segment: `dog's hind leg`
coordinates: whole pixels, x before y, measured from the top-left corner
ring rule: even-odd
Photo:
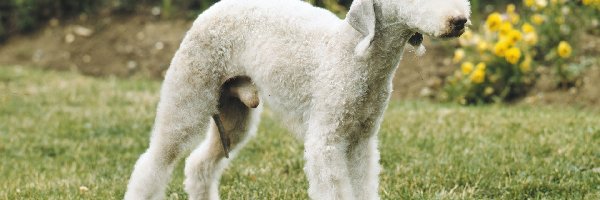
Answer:
[[[238,152],[251,136],[255,135],[259,118],[261,107],[254,109],[248,107],[257,107],[258,101],[251,101],[242,93],[236,93],[247,91],[248,87],[234,87],[230,88],[227,84],[223,87],[225,91],[219,102],[219,113],[218,117],[222,123],[226,138],[229,142],[229,147],[231,155],[229,159],[225,158],[226,153],[223,148],[217,127],[213,120],[207,134],[207,138],[202,143],[186,160],[185,172],[186,178],[185,183],[185,187],[190,199],[194,200],[199,199],[219,199],[218,190],[219,180],[223,171],[232,158]],[[235,93],[235,95],[228,95],[228,91]],[[241,91],[236,90],[241,88]]]
[[[196,65],[188,59],[182,59],[183,54],[179,51],[165,78],[161,91],[161,97],[158,107],[149,147],[145,153],[141,155],[134,167],[125,196],[126,200],[151,199],[165,199],[165,190],[176,162],[184,153],[189,151],[191,146],[196,146],[201,136],[206,130],[210,121],[210,116],[218,112],[217,108],[219,95],[220,85],[218,78],[211,76],[204,75]]]

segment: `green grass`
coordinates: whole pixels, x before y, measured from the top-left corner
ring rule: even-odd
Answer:
[[[600,113],[576,108],[508,106],[466,107],[415,102],[391,102],[380,135],[381,162],[384,168],[381,176],[380,193],[383,199],[600,199]],[[159,83],[138,78],[123,80],[112,78],[90,78],[67,72],[49,72],[16,67],[0,67],[0,199],[121,199],[134,162],[147,146],[158,96]],[[302,144],[294,139],[266,111],[257,137],[243,150],[223,176],[220,190],[223,199],[306,199],[307,182],[303,173]],[[185,199],[186,195],[182,188],[183,175],[181,165],[177,168],[168,190],[168,199]],[[89,191],[81,192],[79,186],[88,186]]]

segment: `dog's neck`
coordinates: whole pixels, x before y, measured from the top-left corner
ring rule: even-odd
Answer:
[[[414,33],[399,16],[397,9],[392,8],[390,7],[382,6],[379,1],[374,1],[375,19],[376,20],[375,27],[375,36],[372,44],[379,44],[372,50],[379,51],[393,51],[397,52],[402,51],[408,40]]]
[[[379,57],[376,59],[369,59],[371,63],[369,63],[370,67],[382,74],[390,74],[394,72],[401,58],[408,40],[414,33],[414,31],[409,29],[397,16],[398,15],[394,9],[390,9],[379,5],[375,2],[375,13],[376,17],[375,34],[370,49],[369,57]]]

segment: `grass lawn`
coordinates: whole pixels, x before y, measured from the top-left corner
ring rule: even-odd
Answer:
[[[381,164],[385,167],[381,175],[380,192],[382,199],[600,199],[600,113],[579,108],[508,106],[463,107],[462,106],[412,102],[391,102],[380,133]],[[159,83],[139,78],[124,80],[113,78],[90,78],[67,72],[49,72],[16,67],[0,67],[0,199],[121,199],[134,163],[147,146],[158,96]],[[223,199],[306,199],[307,182],[303,173],[302,145],[288,134],[266,111],[257,137],[243,150],[223,176],[220,191]],[[183,178],[181,165],[177,168],[168,190],[168,199],[187,199],[182,187]]]

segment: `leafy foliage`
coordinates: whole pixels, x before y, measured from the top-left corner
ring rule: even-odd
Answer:
[[[518,8],[515,4],[508,4],[504,12],[495,11],[488,15],[484,23],[477,32],[467,31],[459,40],[459,47],[454,54],[453,62],[460,67],[452,76],[448,77],[444,90],[440,96],[442,100],[456,101],[462,104],[473,104],[508,101],[524,96],[535,83],[538,76],[535,69],[539,66],[550,66],[559,80],[558,87],[570,87],[576,82],[582,70],[587,64],[578,63],[573,54],[577,53],[570,44],[576,44],[586,25],[597,23],[600,0],[595,0],[578,2],[562,0],[523,0],[523,6]],[[573,14],[577,11],[582,15]]]
[[[102,1],[90,0],[6,0],[0,2],[0,40],[4,39],[10,34],[21,32],[25,32],[33,30],[43,22],[52,17],[66,17],[75,15],[84,12],[90,12],[97,9],[102,3]]]

